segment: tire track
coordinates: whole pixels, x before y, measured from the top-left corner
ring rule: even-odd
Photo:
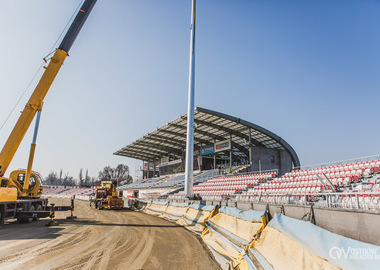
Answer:
[[[4,231],[10,234],[0,236],[0,264],[0,269],[53,269],[57,270],[98,269],[171,269],[175,268],[188,269],[200,268],[209,269],[218,269],[217,263],[212,260],[195,236],[184,229],[162,219],[142,213],[130,211],[100,211],[89,207],[88,202],[76,201],[75,215],[80,217],[76,220],[61,220],[61,226],[50,228],[43,226],[43,222],[30,223],[25,227],[20,228],[17,224],[7,224]],[[51,199],[57,204],[68,204],[69,201],[61,198]],[[62,213],[57,219],[63,219],[67,214]]]

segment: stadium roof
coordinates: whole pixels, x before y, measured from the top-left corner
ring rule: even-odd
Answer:
[[[212,144],[217,141],[232,139],[233,154],[236,157],[245,158],[249,157],[249,129],[251,129],[251,141],[252,145],[275,149],[286,150],[291,156],[294,167],[299,167],[300,163],[297,155],[293,148],[285,141],[280,137],[262,127],[238,118],[221,113],[198,107],[196,106],[194,116],[195,127],[194,134],[194,148]],[[169,154],[175,157],[182,157],[186,147],[187,113],[172,121],[126,146],[113,154],[117,155],[124,156],[146,161],[156,161]],[[229,157],[224,152],[216,153],[221,157]]]

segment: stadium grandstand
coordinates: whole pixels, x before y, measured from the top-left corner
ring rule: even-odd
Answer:
[[[280,137],[261,127],[236,117],[197,107],[195,111],[194,156],[194,196],[205,201],[222,201],[302,204],[310,204],[325,207],[337,207],[355,209],[380,209],[380,155],[319,165],[301,167],[297,155],[291,146]],[[186,136],[186,115],[183,115],[119,150],[114,154],[143,160],[143,178],[126,185],[119,187],[127,198],[184,200],[184,184],[185,180],[184,167]]]
[[[262,127],[239,118],[202,108],[196,107],[194,117],[195,126],[194,135],[194,183],[198,184],[226,173],[236,173],[274,170],[280,176],[290,171],[294,167],[299,167],[300,163],[297,154],[287,142],[277,135]],[[163,189],[162,193],[170,194],[179,189],[183,188],[184,182],[187,114],[181,116],[121,149],[114,154],[138,159],[143,161],[143,178],[131,184],[119,187],[124,190],[128,190],[129,194],[138,192],[149,193],[155,188],[154,194]]]
[[[194,187],[194,192],[200,194],[203,199],[208,200],[219,200],[228,199],[236,201],[249,202],[263,202],[277,204],[281,203],[294,204],[311,204],[324,207],[375,210],[380,210],[380,156],[373,156],[348,161],[331,163],[327,165],[312,168],[298,169],[292,171],[280,177],[276,177],[276,172],[238,174],[215,178]],[[179,192],[168,197],[171,199],[180,199],[184,196],[183,192]]]
[[[47,185],[44,185],[43,188],[43,195],[46,196],[67,196],[71,197],[84,196],[92,196],[94,193],[96,188],[95,186],[91,187],[70,186]]]

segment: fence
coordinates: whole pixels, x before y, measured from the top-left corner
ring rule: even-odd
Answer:
[[[237,176],[254,175],[262,174],[271,173],[276,173],[277,176],[278,174],[278,169],[273,169],[269,170],[265,170],[250,172],[239,173],[233,174]]]
[[[380,155],[372,155],[374,156],[369,156],[352,159],[338,161],[326,163],[317,164],[313,165],[309,165],[298,167],[293,168],[295,169],[303,169],[301,170],[308,169],[312,169],[330,166],[345,165],[345,164],[361,162],[376,160],[380,160]]]
[[[348,193],[308,193],[286,194],[252,194],[244,196],[245,195],[238,194],[234,196],[230,196],[230,200],[240,202],[257,202],[255,203],[263,202],[277,204],[286,204],[309,205],[313,205],[321,207],[330,208],[358,209],[367,210],[380,210],[380,192],[352,192]]]

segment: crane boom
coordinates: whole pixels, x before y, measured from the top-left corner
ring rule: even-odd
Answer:
[[[83,4],[60,45],[51,58],[49,63],[40,80],[26,105],[5,144],[0,154],[0,178],[4,175],[18,148],[22,141],[27,131],[37,112],[42,110],[43,101],[49,89],[68,54],[70,49],[84,24],[97,0],[86,0]]]

